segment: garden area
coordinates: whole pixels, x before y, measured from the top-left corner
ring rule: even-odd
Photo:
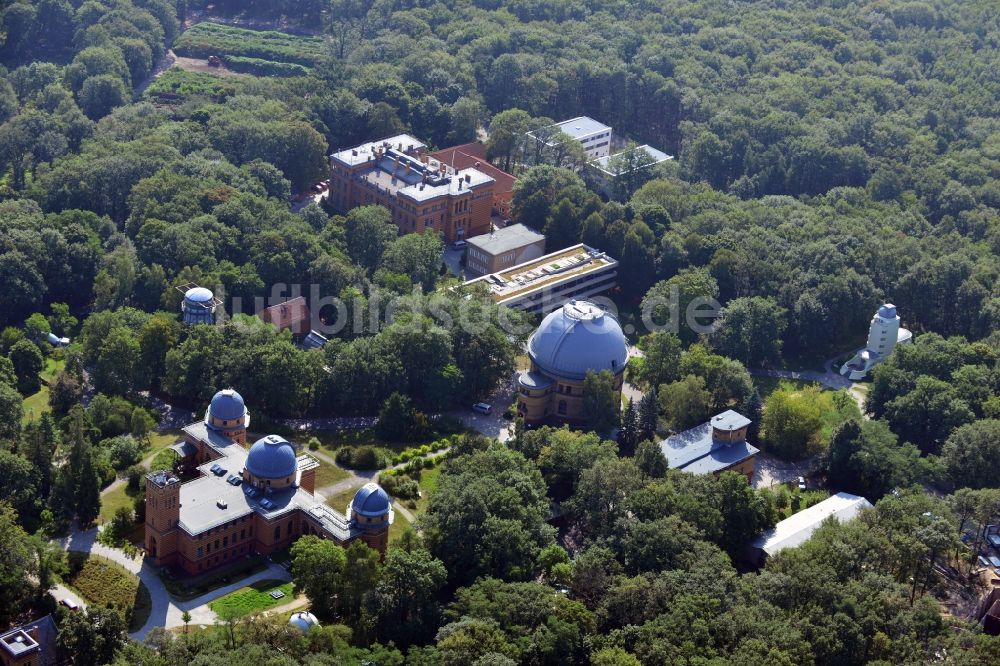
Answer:
[[[258,68],[262,66],[266,69],[277,68],[287,76],[288,64],[299,66],[294,70],[296,75],[305,74],[308,68],[317,65],[322,59],[326,51],[326,40],[321,37],[294,35],[277,31],[253,30],[208,22],[195,25],[179,36],[173,46],[174,53],[182,56],[207,59],[211,56],[219,56],[231,67],[230,60],[235,59],[240,63],[236,66],[247,65],[247,60],[255,60],[251,68]]]
[[[138,577],[120,565],[105,558],[87,553],[69,552],[68,557],[69,570],[64,582],[84,599],[90,605],[116,608],[124,614],[128,622],[130,631],[134,631],[143,626],[149,617],[152,606],[149,591]]]
[[[193,577],[181,572],[175,573],[169,570],[161,570],[160,578],[172,598],[181,601],[191,600],[208,592],[264,570],[268,565],[267,558],[260,555],[253,555],[220,566],[201,576]],[[271,557],[277,561],[276,556]]]
[[[241,87],[238,79],[226,78],[212,74],[200,72],[192,72],[175,66],[168,69],[158,76],[145,90],[144,95],[160,102],[179,101],[192,96],[206,97],[216,101],[220,101],[237,93]]]
[[[242,617],[264,611],[294,601],[293,583],[272,579],[265,579],[230,593],[210,603],[210,609],[222,618],[229,618]]]
[[[769,453],[786,460],[800,460],[822,452],[836,427],[849,419],[861,420],[862,416],[855,400],[846,390],[831,391],[814,384],[803,386],[782,380],[764,401],[760,438],[762,448]]]

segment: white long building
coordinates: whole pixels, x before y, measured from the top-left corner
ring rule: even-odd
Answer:
[[[777,523],[774,528],[759,536],[751,545],[751,557],[758,562],[784,549],[799,546],[810,538],[813,534],[829,517],[842,523],[851,521],[864,509],[872,507],[871,503],[863,497],[844,492],[840,492]]]

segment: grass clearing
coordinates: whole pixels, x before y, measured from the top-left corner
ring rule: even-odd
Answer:
[[[416,503],[415,516],[426,511],[430,495],[436,491],[441,470],[441,465],[437,464],[434,468],[422,470],[419,482],[421,492],[421,496],[417,499]]]
[[[345,512],[348,505],[352,500],[358,489],[362,487],[363,482],[332,495],[326,498],[326,504],[337,511],[343,513]]]
[[[294,600],[293,589],[293,583],[272,579],[266,579],[230,593],[214,601],[209,604],[210,609],[222,617],[240,617],[260,612],[277,606],[286,604]],[[278,589],[284,595],[277,599],[273,598],[270,593]]]
[[[47,358],[45,367],[40,374],[40,376],[44,382],[49,383],[54,380],[55,376],[65,368],[65,359],[61,358],[58,359],[51,357]]]
[[[316,469],[316,488],[323,488],[348,478],[351,476],[349,472],[337,466],[321,462],[320,467]]]
[[[763,400],[779,389],[796,390],[800,390],[812,385],[817,385],[821,390],[825,390],[823,386],[816,383],[803,380],[753,375],[752,380],[760,395]]]
[[[129,630],[134,631],[143,626],[149,617],[151,610],[151,598],[148,590],[135,574],[131,573],[122,566],[106,558],[86,553],[69,552],[68,556],[69,570],[65,583],[77,592],[89,604],[99,606],[108,606],[121,610],[129,620]]]
[[[395,511],[393,523],[390,526],[388,535],[390,544],[399,539],[411,526],[411,524],[405,516],[399,511]]]
[[[23,410],[22,425],[38,419],[44,414],[52,411],[49,405],[49,386],[43,383],[39,391],[23,400]]]

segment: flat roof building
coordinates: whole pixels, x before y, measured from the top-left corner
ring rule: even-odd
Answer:
[[[402,134],[336,152],[330,156],[331,175],[328,199],[333,207],[344,214],[357,206],[380,205],[388,209],[400,235],[435,230],[449,243],[489,231],[493,202],[495,179],[477,168],[454,168],[424,153],[426,145],[409,135]]]
[[[492,273],[465,282],[461,289],[473,289],[482,285],[499,305],[534,313],[544,313],[552,311],[572,299],[584,299],[606,292],[616,286],[618,261],[601,251],[582,244],[570,247],[509,268],[500,272]]]
[[[359,539],[384,555],[393,514],[388,495],[374,482],[361,488],[343,513],[327,505],[323,497],[315,494],[315,476],[319,463],[308,454],[299,454],[294,445],[278,435],[266,435],[247,448],[247,433],[250,417],[240,394],[230,389],[219,391],[213,398],[203,420],[183,427],[183,440],[172,447],[180,455],[179,474],[166,470],[153,470],[146,477],[145,553],[160,566],[176,567],[188,575],[197,575],[252,554],[266,555],[291,545],[300,535],[316,535],[344,546]],[[181,476],[195,476],[181,483]]]
[[[871,508],[871,503],[863,497],[844,492],[840,492],[777,523],[774,528],[759,536],[751,546],[758,562],[786,548],[796,547],[807,541],[823,522],[832,517],[840,522],[847,522],[854,519],[862,509]]]
[[[500,272],[508,268],[542,257],[545,253],[545,236],[522,224],[515,224],[498,229],[492,229],[489,233],[469,238],[466,253],[466,275],[479,276]]]
[[[737,471],[751,480],[755,464],[755,458],[759,450],[746,442],[746,434],[751,421],[734,410],[728,410],[715,416],[708,422],[667,438],[659,444],[670,469],[676,469],[695,474],[720,474],[725,471]]]
[[[556,123],[547,129],[552,130],[558,130],[581,144],[584,148],[589,159],[601,158],[609,155],[613,131],[611,127],[589,117],[581,116]],[[529,136],[538,141],[543,141],[548,147],[553,147],[557,144],[544,137],[549,133],[528,132]]]

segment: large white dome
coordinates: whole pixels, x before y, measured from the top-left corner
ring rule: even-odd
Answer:
[[[528,352],[535,364],[543,371],[554,376],[580,380],[584,379],[588,371],[599,372],[606,369],[616,375],[624,371],[628,358],[626,339],[618,322],[614,317],[595,304],[585,301],[570,301],[561,308],[547,315],[528,343]]]

